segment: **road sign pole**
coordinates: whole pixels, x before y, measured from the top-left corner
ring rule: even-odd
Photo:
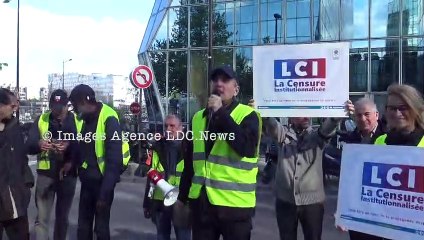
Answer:
[[[140,113],[139,113],[135,115],[135,130],[138,137],[138,135],[140,131],[139,121],[139,117]],[[138,142],[136,152],[137,150],[137,157],[138,163],[141,163],[141,144],[142,143]],[[137,91],[135,102],[139,103],[138,99],[139,91]]]

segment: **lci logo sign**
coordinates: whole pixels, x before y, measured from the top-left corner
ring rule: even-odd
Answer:
[[[316,78],[325,79],[326,77],[326,58],[319,58],[317,59],[292,59],[278,60],[274,60],[274,79],[312,79]]]
[[[363,169],[363,176],[362,183],[364,186],[377,187],[407,191],[420,193],[424,193],[424,166],[414,166],[402,165],[388,164],[365,162]]]

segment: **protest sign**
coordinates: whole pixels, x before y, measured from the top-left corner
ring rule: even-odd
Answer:
[[[390,239],[397,239],[420,240],[424,239],[424,148],[409,146],[391,146],[369,145],[348,144],[344,146],[342,160],[337,212],[336,217],[336,224],[345,228]]]
[[[277,45],[257,46],[253,47],[253,96],[257,108],[263,117],[342,117],[346,116],[344,106],[349,97],[349,43],[340,42],[336,43],[326,43],[291,45]]]

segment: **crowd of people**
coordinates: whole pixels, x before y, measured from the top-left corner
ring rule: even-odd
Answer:
[[[241,87],[232,67],[224,66],[215,69],[210,76],[211,93],[207,107],[195,113],[189,126],[194,138],[178,140],[178,133],[184,130],[178,115],[168,115],[165,119],[165,130],[169,133],[153,143],[150,158],[150,168],[159,172],[168,183],[179,188],[178,200],[171,206],[164,206],[164,193],[148,178],[143,202],[144,216],[156,224],[158,240],[170,239],[172,226],[178,240],[218,240],[221,236],[226,240],[251,240],[252,220],[255,214],[259,151],[262,136],[267,136],[275,142],[273,187],[275,194],[275,211],[280,240],[297,240],[299,221],[306,240],[320,240],[323,232],[324,204],[326,198],[323,177],[323,152],[331,138],[336,134],[342,118],[327,118],[318,129],[311,128],[311,119],[307,117],[291,117],[287,126],[272,118],[263,118],[255,108],[255,103],[252,99],[247,105],[236,100]],[[15,95],[7,89],[0,89],[0,226],[11,239],[29,239],[27,210],[31,197],[31,189],[35,184],[35,201],[37,209],[35,232],[37,239],[49,239],[49,224],[55,198],[56,202],[55,210],[54,239],[67,239],[68,219],[74,196],[78,176],[81,183],[77,233],[78,239],[110,239],[109,222],[115,187],[130,158],[128,142],[111,138],[115,132],[122,132],[117,113],[109,106],[96,100],[92,87],[82,84],[75,87],[69,95],[60,88],[51,94],[49,105],[51,110],[38,117],[33,124],[25,141],[17,119],[12,116],[19,107]],[[343,141],[348,143],[413,146],[424,147],[424,102],[420,93],[413,87],[406,85],[390,85],[384,112],[386,123],[382,124],[376,104],[370,99],[364,97],[353,103],[347,99],[345,106],[346,115],[356,122],[356,129],[343,136]],[[60,133],[73,135],[94,133],[98,136],[107,136],[87,142],[74,140],[61,141]],[[351,240],[384,239],[358,231],[353,231],[338,225],[339,230],[348,231]],[[232,139],[202,139],[201,135],[203,131],[234,134]],[[35,181],[28,164],[28,154],[37,155],[37,176]],[[68,101],[73,105],[73,111],[68,110]]]

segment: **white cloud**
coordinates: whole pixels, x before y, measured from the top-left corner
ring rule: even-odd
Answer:
[[[138,65],[137,54],[147,23],[142,23],[135,20],[123,20],[119,21],[108,17],[98,21],[87,17],[77,16],[62,16],[46,11],[27,6],[20,6],[20,87],[29,86],[29,97],[38,97],[39,88],[47,85],[48,73],[62,73],[62,60],[72,58],[71,62],[65,63],[65,72],[91,73],[95,72],[117,74],[126,76],[134,66]],[[0,62],[7,62],[9,66],[0,71],[0,84],[5,83],[15,85],[16,79],[16,25],[17,14],[16,9],[6,4],[0,4],[0,29],[1,33],[0,42]]]

